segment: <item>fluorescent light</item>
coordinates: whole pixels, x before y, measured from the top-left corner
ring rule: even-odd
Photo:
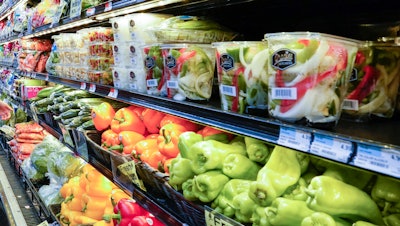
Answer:
[[[27,0],[21,0],[13,6],[7,10],[7,12],[0,17],[0,21],[4,19],[13,12],[14,12],[15,9],[21,6],[26,4],[29,1]]]
[[[95,14],[95,19],[102,21],[111,18],[136,12],[142,11],[157,7],[164,6],[175,3],[183,2],[186,0],[154,0],[150,1],[147,1],[130,6],[119,9],[112,10],[112,11],[96,15]]]

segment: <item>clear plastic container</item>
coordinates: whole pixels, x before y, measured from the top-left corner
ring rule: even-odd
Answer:
[[[394,43],[374,42],[367,41],[363,43],[358,50],[352,75],[350,79],[348,90],[348,94],[343,104],[343,117],[352,119],[356,121],[368,121],[375,118],[380,118],[391,119],[396,108],[396,102],[400,80],[400,46]]]
[[[218,80],[222,109],[239,113],[264,114],[267,112],[268,100],[268,62],[270,55],[268,49],[267,42],[263,41],[252,42],[246,41],[235,41],[231,42],[216,42],[211,44],[216,50],[216,56]]]
[[[114,40],[118,42],[122,42],[133,41],[143,43],[150,43],[155,41],[155,37],[148,33],[145,29],[149,27],[149,26],[153,26],[157,25],[161,22],[167,18],[171,17],[171,15],[164,14],[148,13],[136,13],[128,15],[112,18],[110,20],[111,25],[114,32]]]
[[[115,42],[112,46],[115,65],[121,67],[127,67],[131,68],[142,67],[143,65],[143,56],[141,52],[141,44],[140,44],[136,42],[125,42],[121,43]]]
[[[117,67],[113,67],[113,77],[114,87],[125,90],[130,91],[132,91],[144,93],[146,92],[146,88],[145,73],[143,68],[135,68]]]
[[[164,75],[164,66],[162,53],[161,49],[160,44],[152,44],[150,45],[146,45],[142,46],[143,60],[143,65],[146,75],[146,79],[147,94],[161,96],[167,96],[166,89],[166,85]]]
[[[211,45],[205,44],[185,44],[167,44],[161,45],[164,67],[164,74],[166,85],[167,97],[177,100],[182,100],[186,99],[195,100],[208,100],[211,96],[213,83],[215,64],[215,52]]]
[[[99,71],[89,70],[88,72],[88,76],[89,82],[97,83],[100,84],[105,85],[114,86],[113,81],[113,74],[112,70],[107,70]]]
[[[100,43],[91,44],[88,46],[89,50],[89,54],[92,56],[105,57],[112,57],[113,55],[112,45],[109,43],[104,43],[98,42]]]
[[[111,28],[105,27],[93,27],[88,30],[88,34],[89,42],[114,42],[113,31]]]
[[[114,60],[113,58],[103,57],[90,57],[88,61],[89,62],[89,66],[91,70],[98,71],[109,70],[112,65],[114,64]]]
[[[319,33],[305,32],[284,32],[282,33],[273,33],[265,34],[265,38],[268,43],[268,48],[271,55],[268,70],[269,81],[268,110],[271,117],[290,122],[316,127],[326,128],[326,129],[335,127],[341,115],[343,101],[347,93],[347,86],[353,67],[356,54],[359,45],[359,41],[331,35]]]

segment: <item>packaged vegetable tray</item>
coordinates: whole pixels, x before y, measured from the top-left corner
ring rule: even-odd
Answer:
[[[396,108],[396,102],[400,80],[400,46],[394,43],[376,42],[367,41],[358,50],[352,75],[349,83],[348,94],[343,104],[344,117],[353,119],[357,121],[368,121],[374,118],[382,118],[391,119]]]
[[[271,33],[265,34],[265,38],[268,43],[268,48],[271,54],[268,70],[269,81],[268,110],[271,117],[285,121],[309,126],[329,129],[335,127],[340,117],[342,104],[347,92],[347,87],[357,51],[359,45],[359,41],[326,34],[309,32],[284,32],[280,33]]]

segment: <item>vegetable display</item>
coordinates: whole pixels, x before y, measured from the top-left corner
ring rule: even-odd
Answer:
[[[268,69],[269,71],[269,100],[268,109],[271,116],[285,121],[303,123],[314,126],[318,126],[329,128],[335,126],[339,119],[342,103],[347,92],[347,86],[350,76],[350,72],[354,65],[358,42],[337,37],[318,33],[312,33],[295,32],[291,33],[274,33],[265,35],[271,56]]]
[[[343,104],[343,111],[347,117],[362,121],[367,120],[374,116],[382,118],[392,118],[396,105],[397,93],[400,82],[400,49],[398,46],[377,42],[373,43],[367,42],[357,52],[353,73],[349,85],[348,94]]]
[[[222,42],[218,43],[213,43],[213,47],[216,48],[216,55],[218,78],[220,92],[222,109],[240,113],[252,113],[252,110],[258,110],[256,109],[266,110],[268,103],[268,73],[267,68],[270,55],[268,51],[266,42]]]

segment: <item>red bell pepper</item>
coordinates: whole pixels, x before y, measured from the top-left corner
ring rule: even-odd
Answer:
[[[115,205],[114,210],[114,214],[110,214],[106,215],[103,216],[103,219],[107,221],[111,221],[112,220],[115,226],[128,226],[132,219],[136,217],[136,216],[140,216],[144,215],[148,212],[134,200],[133,199],[123,198]]]
[[[134,218],[132,220],[128,226],[164,226],[164,224],[160,221],[153,215],[150,213],[147,214],[143,216],[137,216]]]
[[[374,68],[373,66],[368,65],[363,68],[364,73],[365,73],[362,79],[355,89],[347,96],[347,100],[348,99],[358,100],[360,102],[367,96],[375,89],[376,82],[379,76],[379,71]]]

